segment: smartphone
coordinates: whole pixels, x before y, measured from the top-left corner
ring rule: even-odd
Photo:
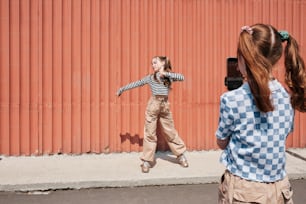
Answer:
[[[241,73],[238,68],[238,59],[233,57],[228,57],[226,63],[227,71],[227,75],[225,78],[225,87],[226,85],[228,90],[233,90],[239,88],[243,83],[243,78]]]

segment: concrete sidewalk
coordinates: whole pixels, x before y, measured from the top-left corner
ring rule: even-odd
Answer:
[[[146,174],[142,173],[140,167],[141,162],[139,158],[140,153],[96,154],[72,155],[62,155],[31,157],[1,157],[0,164],[0,191],[25,191],[65,189],[73,189],[103,187],[130,187],[152,185],[198,184],[219,182],[219,179],[225,168],[219,162],[219,157],[222,151],[198,151],[196,152],[187,152],[186,156],[190,164],[189,168],[183,168],[178,165],[174,156],[169,152],[158,152],[156,155],[156,165]],[[306,178],[306,149],[289,149],[287,155],[287,164],[286,168],[290,179],[295,179]]]

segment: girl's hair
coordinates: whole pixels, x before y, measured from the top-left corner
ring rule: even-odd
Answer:
[[[163,62],[164,62],[164,71],[168,72],[172,71],[172,66],[170,61],[168,57],[166,56],[154,56],[156,57],[152,57],[154,58],[152,59],[157,58]],[[171,88],[171,82],[170,78],[166,77],[164,77],[164,85],[168,87],[169,88]],[[154,79],[157,81],[156,73],[154,73]]]
[[[298,45],[295,39],[289,35],[284,39],[276,29],[272,25],[256,24],[250,27],[243,27],[243,28],[239,37],[237,53],[238,58],[243,57],[246,67],[247,78],[252,94],[254,97],[256,105],[261,112],[268,112],[274,110],[274,108],[270,99],[270,91],[268,83],[270,79],[270,75],[272,72],[272,68],[278,61],[281,57],[283,52],[282,42],[287,40],[287,44],[285,48],[285,57],[286,81],[291,93],[291,103],[294,108],[302,112],[306,112],[306,77],[304,61],[300,55]]]

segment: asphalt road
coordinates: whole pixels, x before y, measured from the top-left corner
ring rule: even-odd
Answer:
[[[217,203],[217,188],[218,184],[203,184],[199,185],[186,185],[164,186],[153,186],[129,188],[104,188],[92,189],[70,190],[45,191],[41,192],[40,191],[30,192],[0,192],[0,204],[99,204],[150,204],[154,203],[163,204],[210,204]],[[292,180],[291,182],[294,192],[294,200],[295,204],[306,204],[306,180]]]

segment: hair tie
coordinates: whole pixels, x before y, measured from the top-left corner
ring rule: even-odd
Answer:
[[[281,37],[281,41],[283,42],[288,40],[289,39],[289,35],[288,31],[282,30],[283,31],[278,31],[278,33],[279,33]]]
[[[241,28],[241,32],[245,31],[249,33],[251,36],[253,33],[253,29],[249,26],[242,26]]]

